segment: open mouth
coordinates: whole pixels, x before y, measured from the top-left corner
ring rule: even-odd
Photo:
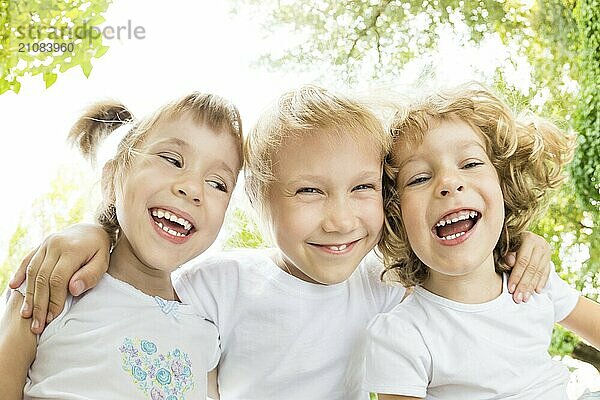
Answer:
[[[438,221],[432,229],[436,236],[442,240],[452,240],[464,235],[474,228],[481,216],[479,212],[474,210],[466,209],[460,211],[451,213],[444,216]]]
[[[196,231],[193,223],[171,211],[159,208],[153,208],[149,210],[152,218],[159,228],[171,235],[178,237],[186,237]]]

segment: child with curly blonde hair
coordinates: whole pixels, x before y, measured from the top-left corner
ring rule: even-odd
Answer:
[[[548,121],[531,116],[524,118],[514,117],[509,108],[495,95],[481,85],[471,84],[434,95],[398,113],[392,127],[394,146],[388,161],[393,168],[387,189],[386,222],[380,246],[386,267],[384,277],[414,288],[414,292],[390,312],[376,316],[368,327],[366,389],[379,393],[379,399],[482,399],[486,398],[565,399],[568,370],[550,358],[547,351],[555,321],[574,331],[597,347],[600,343],[600,306],[580,295],[553,272],[546,288],[526,304],[515,304],[508,293],[506,272],[499,260],[518,245],[518,237],[544,208],[546,194],[561,184],[561,169],[570,159],[574,142]]]

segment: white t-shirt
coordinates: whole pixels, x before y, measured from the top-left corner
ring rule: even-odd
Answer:
[[[554,323],[567,317],[578,302],[579,293],[560,279],[556,273],[552,271],[548,284],[541,294],[532,296],[527,303],[515,304],[506,288],[506,274],[503,279],[503,293],[494,300],[481,304],[463,304],[435,295],[420,286],[390,313],[377,315],[369,325],[367,340],[367,370],[364,388],[374,392],[412,396],[430,399],[567,399],[566,388],[569,378],[567,368],[552,360],[547,351],[551,338]]]
[[[217,329],[214,324],[199,316],[191,306],[146,295],[128,284],[105,274],[94,289],[77,298],[69,297],[61,314],[53,320],[39,337],[36,358],[29,371],[23,399],[99,400],[140,399],[206,399],[206,373],[215,367],[220,354]]]
[[[253,249],[222,253],[189,268],[184,267],[174,276],[174,285],[180,298],[195,306],[218,326],[223,353],[219,364],[219,387],[221,400],[242,399],[274,399],[299,400],[316,399],[341,400],[368,399],[368,393],[360,389],[364,373],[364,338],[368,321],[376,314],[390,309],[402,299],[405,288],[384,286],[378,278],[383,267],[374,255],[367,256],[352,275],[344,282],[328,286],[309,283],[298,279],[284,272],[270,259],[266,250]]]

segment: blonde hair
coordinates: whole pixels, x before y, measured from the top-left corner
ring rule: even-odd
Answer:
[[[197,124],[204,125],[216,132],[225,132],[232,135],[239,144],[238,151],[242,155],[242,126],[238,109],[230,102],[216,95],[194,92],[161,107],[148,117],[136,121],[133,116],[125,106],[115,101],[100,102],[92,105],[74,125],[71,129],[68,136],[69,141],[76,145],[84,156],[93,161],[100,143],[117,128],[131,122],[131,127],[119,143],[115,156],[105,164],[101,182],[103,200],[97,212],[97,220],[107,232],[114,243],[118,239],[120,228],[115,209],[115,180],[122,180],[123,176],[147,135],[159,122],[189,114]]]
[[[504,270],[499,260],[508,252],[516,250],[519,244],[519,236],[546,208],[545,198],[550,189],[557,188],[563,180],[562,169],[571,159],[574,147],[574,140],[548,121],[529,114],[514,116],[508,106],[489,90],[480,84],[470,83],[429,97],[402,110],[397,113],[390,129],[395,144],[401,141],[410,145],[419,145],[433,124],[450,119],[458,119],[468,124],[485,139],[487,154],[498,174],[500,187],[504,198],[505,218],[500,238],[494,250],[496,271]],[[398,281],[407,286],[422,284],[428,276],[428,268],[411,249],[401,215],[400,193],[396,185],[397,164],[392,151],[386,159],[387,166],[384,177],[384,204],[386,217],[382,236],[378,247],[383,256],[385,268],[381,279]]]
[[[271,183],[274,181],[273,172],[273,157],[281,148],[287,138],[332,134],[345,135],[350,134],[356,137],[372,137],[374,145],[380,148],[382,162],[391,145],[391,138],[375,115],[366,105],[355,99],[345,96],[335,94],[323,88],[313,85],[307,85],[285,93],[267,110],[263,113],[249,133],[244,145],[246,191],[251,202],[262,218],[268,214],[265,198]]]

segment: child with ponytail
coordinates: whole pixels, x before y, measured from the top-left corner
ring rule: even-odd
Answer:
[[[525,304],[514,304],[508,291],[506,270],[500,261],[504,255],[518,246],[519,236],[543,210],[547,194],[562,182],[561,169],[571,158],[573,140],[547,121],[533,116],[517,118],[498,97],[477,83],[434,95],[397,114],[392,129],[394,143],[389,161],[391,184],[387,187],[386,222],[380,246],[386,266],[385,276],[415,289],[403,302],[387,313],[376,316],[368,327],[366,389],[379,394],[379,399],[565,399],[569,373],[565,367],[552,360],[547,351],[555,321],[572,330],[595,346],[600,347],[600,305],[582,296],[552,272],[547,286]]]
[[[215,95],[193,93],[161,108],[148,118],[136,121],[125,107],[115,102],[100,103],[90,108],[72,128],[68,138],[91,160],[103,138],[125,123],[131,127],[120,142],[115,156],[104,165],[101,183],[103,198],[97,219],[114,240],[108,270],[95,289],[77,298],[69,297],[62,313],[54,318],[41,335],[34,335],[19,313],[25,286],[13,291],[0,324],[0,391],[3,399],[128,399],[137,398],[178,400],[206,397],[207,372],[215,367],[220,356],[218,333],[214,324],[177,299],[169,274],[177,267],[206,250],[214,241],[220,229],[242,162],[241,123],[237,109],[227,101]]]

